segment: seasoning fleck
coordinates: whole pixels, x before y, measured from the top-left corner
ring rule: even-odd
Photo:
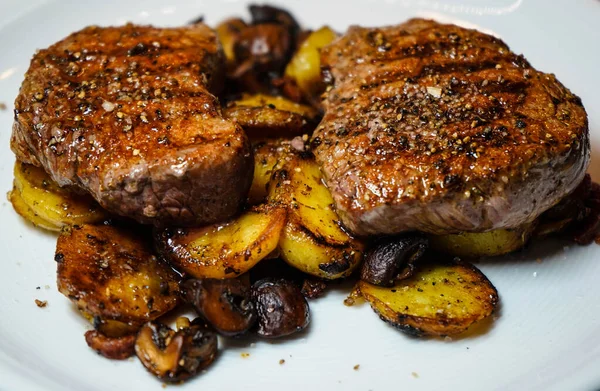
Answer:
[[[286,362],[285,361],[284,359],[280,359],[279,362],[280,365],[282,365]]]
[[[244,352],[242,354],[241,352],[241,357],[244,358],[246,358],[250,356],[250,353]]]
[[[114,103],[108,101],[104,101],[102,104],[103,109],[108,112],[112,112],[115,108],[115,104],[112,104]]]
[[[436,98],[440,98],[442,94],[442,89],[439,87],[426,87],[428,94],[429,94]]]
[[[0,111],[4,111],[7,110],[7,105],[5,103],[1,102],[0,103]]]
[[[44,301],[37,299],[35,299],[35,301],[36,305],[40,308],[43,308],[47,306],[48,302],[44,300]]]
[[[352,368],[356,371],[358,371],[360,367],[360,365],[358,364],[356,365]]]
[[[413,371],[411,374],[414,378],[419,378],[419,377],[418,373]]]

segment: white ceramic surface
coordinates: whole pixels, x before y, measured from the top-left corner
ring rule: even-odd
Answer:
[[[205,374],[182,386],[181,390],[201,389],[206,390],[395,390],[420,389],[589,390],[600,389],[600,246],[577,247],[553,241],[538,243],[525,252],[478,265],[499,289],[502,304],[496,321],[468,337],[450,341],[411,339],[381,322],[367,305],[351,308],[341,305],[346,292],[336,288],[323,299],[312,303],[312,323],[308,331],[291,340],[279,342],[227,343],[215,365]],[[161,383],[152,378],[136,360],[116,362],[103,359],[87,348],[82,335],[89,326],[76,313],[68,301],[56,291],[54,254],[55,236],[32,228],[17,216],[5,199],[0,205],[0,390],[161,390]],[[561,1],[507,0],[429,0],[346,1],[304,0],[284,3],[308,26],[315,27],[326,23],[341,31],[351,24],[374,25],[398,23],[414,15],[428,16],[482,29],[502,37],[516,52],[524,53],[536,68],[557,74],[560,80],[581,97],[589,115],[593,155],[591,170],[595,179],[600,181],[600,2],[596,0]],[[11,188],[13,156],[9,149],[13,101],[34,50],[48,45],[89,24],[115,24],[131,21],[161,25],[180,25],[203,13],[211,24],[228,15],[246,14],[243,1],[190,0],[98,1],[0,0],[0,101],[9,107],[0,113],[0,189],[4,193]],[[34,299],[48,300],[48,307],[40,309],[34,303]]]

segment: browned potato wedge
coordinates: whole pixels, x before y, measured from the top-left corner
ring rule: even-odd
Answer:
[[[285,70],[285,76],[289,77],[294,80],[300,89],[305,95],[310,96],[318,95],[323,88],[323,84],[321,81],[320,56],[320,49],[331,43],[338,35],[327,26],[325,26],[311,33],[304,41],[298,49],[288,64]]]
[[[84,225],[65,232],[58,239],[55,258],[58,264],[57,275],[59,291],[72,300],[83,314],[94,323],[95,328],[106,336],[117,337],[135,332],[146,322],[157,318],[177,306],[179,287],[176,274],[165,264],[159,261],[153,254],[148,240],[129,229],[119,228],[106,225]]]
[[[249,203],[253,205],[263,202],[267,196],[267,187],[276,164],[283,155],[290,150],[290,145],[288,140],[277,139],[260,142],[254,145],[255,169],[254,168],[253,181],[249,193]]]
[[[414,335],[442,336],[459,334],[465,331],[474,323],[491,315],[498,301],[497,291],[488,279],[476,268],[469,264],[463,262],[440,265],[425,264],[419,267],[417,271],[411,278],[399,281],[393,287],[381,287],[359,280],[358,287],[363,296],[383,320],[402,330]]]
[[[176,268],[187,273],[196,278],[213,278],[217,279],[232,278],[244,273],[276,249],[286,218],[286,212],[283,207],[262,205],[253,208],[236,218],[226,223],[197,228],[191,228],[172,230],[168,229],[158,233],[156,237],[156,245],[161,252],[172,264]]]
[[[310,154],[291,152],[280,160],[269,186],[269,202],[286,206],[288,210],[288,221],[280,239],[279,246],[282,258],[292,266],[307,273],[321,278],[332,279],[348,276],[358,265],[362,257],[363,244],[341,228],[338,217],[333,208],[333,200],[329,191],[322,182],[320,170]]]
[[[313,107],[293,102],[281,96],[272,96],[260,94],[254,95],[245,95],[239,100],[230,102],[223,112],[224,117],[237,121],[251,138],[278,137],[291,137],[305,133],[311,133],[318,122],[318,113]]]
[[[231,18],[225,20],[217,25],[215,29],[216,32],[223,49],[228,67],[230,69],[235,66],[235,54],[234,47],[236,42],[239,38],[242,30],[248,26],[241,18]]]
[[[14,168],[14,189],[9,197],[15,209],[19,214],[39,227],[59,232],[65,226],[99,222],[107,217],[106,212],[89,196],[75,194],[66,189],[59,187],[46,173],[42,168],[22,163],[16,162]]]
[[[435,249],[444,253],[466,258],[473,258],[497,256],[515,251],[523,247],[528,241],[536,224],[530,223],[515,229],[502,229],[479,233],[474,233],[466,232],[458,234],[440,235],[432,235],[429,237],[431,246]]]

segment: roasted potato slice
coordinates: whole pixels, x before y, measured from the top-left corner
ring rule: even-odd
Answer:
[[[286,210],[280,206],[262,205],[253,208],[236,218],[226,223],[197,228],[190,228],[173,230],[169,229],[158,232],[156,236],[156,244],[158,249],[171,263],[176,268],[196,278],[213,278],[217,279],[232,278],[244,273],[276,249],[286,218]]]
[[[179,287],[176,275],[169,266],[159,261],[152,252],[150,239],[137,234],[131,230],[105,225],[85,225],[75,227],[63,233],[58,239],[55,258],[58,264],[57,275],[59,291],[73,301],[84,315],[94,323],[95,328],[103,334],[110,337],[118,337],[135,332],[146,322],[157,318],[174,308],[179,302]]]
[[[429,237],[432,248],[444,253],[466,258],[473,258],[497,256],[515,251],[523,247],[528,241],[535,227],[535,223],[530,223],[518,228],[512,229],[499,229],[481,233],[467,232],[457,234],[441,235],[432,235]]]
[[[362,258],[362,246],[357,242],[351,241],[345,245],[332,245],[319,240],[309,231],[303,226],[297,223],[292,216],[286,225],[281,235],[279,243],[280,255],[288,264],[308,274],[325,279],[335,279],[349,276],[358,266]]]
[[[323,183],[319,168],[310,154],[291,152],[281,159],[269,185],[269,199],[271,203],[283,205],[288,209],[288,220],[281,236],[279,246],[282,258],[292,266],[311,275],[327,279],[333,279],[348,276],[358,265],[362,257],[363,246],[362,242],[352,237],[341,228],[338,217],[333,208],[333,200],[329,191]]]
[[[236,60],[235,55],[234,47],[240,36],[242,30],[248,26],[241,18],[231,18],[223,21],[216,26],[215,30],[216,32],[224,52],[228,69],[232,69],[235,65]]]
[[[30,222],[35,226],[41,228],[52,231],[58,231],[61,229],[54,224],[42,218],[27,205],[24,201],[19,190],[15,187],[13,187],[13,190],[8,193],[8,198],[12,205],[15,211],[22,217]]]
[[[39,227],[59,232],[65,226],[99,222],[107,217],[106,213],[90,196],[75,194],[66,189],[59,187],[46,173],[42,168],[37,167],[16,161],[14,168],[14,189],[9,197],[15,209],[19,214]]]
[[[402,330],[414,335],[442,336],[459,334],[465,331],[474,323],[491,315],[498,301],[497,291],[490,281],[474,266],[460,261],[447,264],[427,264],[420,266],[415,274],[408,279],[399,281],[392,287],[381,287],[359,280],[358,287],[364,298],[368,301],[375,312],[385,321]]]
[[[313,107],[293,102],[281,96],[272,96],[261,94],[254,95],[244,95],[241,99],[230,102],[223,111],[225,118],[236,120],[251,138],[280,137],[286,137],[290,138],[294,136],[312,132],[318,121],[318,113]]]
[[[288,64],[285,70],[285,76],[294,80],[302,92],[308,96],[314,96],[319,94],[324,87],[321,79],[320,56],[320,49],[334,41],[337,35],[333,30],[326,26],[311,33],[300,46]]]
[[[287,154],[279,159],[277,170],[269,187],[269,197],[271,201],[281,203],[289,207],[290,213],[295,216],[297,223],[303,226],[319,240],[332,245],[347,245],[353,238],[341,228],[339,218],[334,210],[334,201],[329,191],[322,181],[322,175],[318,165],[310,154],[297,152],[289,150]]]
[[[274,169],[278,161],[284,154],[290,150],[290,144],[287,140],[277,139],[260,142],[254,145],[254,154],[255,166],[252,184],[249,193],[248,200],[251,206],[262,202],[267,198],[267,187]]]

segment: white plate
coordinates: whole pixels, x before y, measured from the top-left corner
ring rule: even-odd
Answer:
[[[182,390],[202,389],[207,390],[242,389],[329,390],[456,389],[591,390],[600,388],[600,246],[563,248],[563,243],[553,242],[539,243],[524,253],[479,265],[500,291],[502,307],[495,322],[476,336],[449,341],[412,339],[381,322],[368,306],[349,308],[342,305],[346,291],[333,289],[324,299],[311,303],[313,318],[309,330],[296,338],[284,342],[229,343],[209,371],[183,386]],[[136,360],[116,362],[99,357],[86,346],[82,335],[89,326],[75,312],[67,299],[56,291],[54,254],[55,236],[32,228],[15,214],[6,200],[0,207],[0,241],[2,252],[0,279],[0,390],[161,390],[161,383],[152,378]],[[600,181],[600,75],[600,1],[590,0],[556,2],[509,0],[408,0],[327,2],[323,0],[307,0],[285,3],[307,26],[315,27],[326,23],[341,31],[351,24],[374,25],[398,23],[418,14],[478,27],[502,37],[517,53],[524,53],[534,66],[544,71],[556,73],[561,81],[582,98],[589,115],[594,157],[589,171]],[[0,1],[0,99],[9,109],[0,112],[0,190],[10,190],[14,156],[8,149],[12,118],[12,103],[34,50],[48,45],[89,24],[117,24],[127,21],[177,26],[203,13],[211,24],[228,15],[245,14],[245,3],[233,1],[195,0],[98,1],[4,0]],[[48,307],[41,309],[34,304],[34,299],[48,300]]]

